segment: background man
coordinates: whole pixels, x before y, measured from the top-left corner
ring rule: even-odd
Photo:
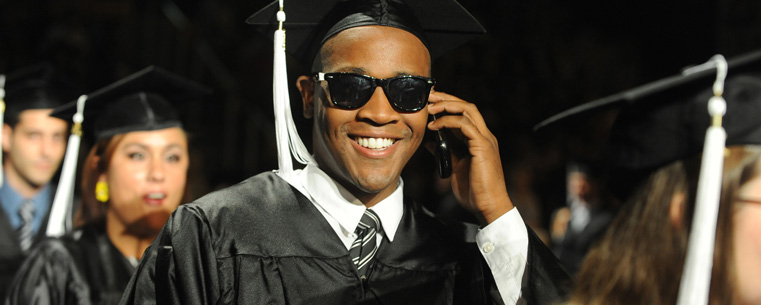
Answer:
[[[55,190],[55,183],[51,181],[57,171],[65,153],[68,131],[68,122],[49,116],[53,108],[73,98],[70,91],[51,66],[41,65],[28,68],[9,75],[6,82],[6,107],[2,132],[3,166],[3,184],[0,188],[0,202],[3,206],[0,210],[0,294],[4,297],[5,290],[29,249],[39,240],[44,237],[47,219]]]

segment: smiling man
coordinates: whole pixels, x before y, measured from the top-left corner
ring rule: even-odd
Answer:
[[[554,257],[523,224],[506,191],[497,142],[474,105],[449,94],[432,91],[435,82],[431,77],[431,56],[457,45],[459,32],[446,31],[436,40],[429,40],[430,25],[417,18],[428,11],[435,23],[466,24],[480,33],[483,28],[454,1],[411,1],[417,10],[400,1],[366,0],[331,3],[289,1],[289,19],[295,24],[312,24],[310,33],[289,32],[289,46],[299,58],[313,65],[313,74],[299,77],[297,83],[303,102],[305,116],[313,119],[314,162],[292,173],[264,173],[179,208],[149,250],[120,303],[124,304],[479,304],[527,302],[534,305],[554,301],[565,292],[562,285],[567,278]],[[456,129],[467,145],[469,156],[454,161],[452,181],[461,204],[481,221],[481,229],[465,230],[467,225],[447,225],[405,197],[401,171],[422,143],[425,132],[444,128]],[[248,22],[267,26],[276,9],[272,4],[250,18]],[[428,123],[429,114],[450,114]]]
[[[49,211],[55,189],[51,184],[51,180],[59,167],[65,153],[68,122],[49,116],[53,108],[64,103],[72,96],[51,66],[41,65],[32,67],[10,74],[5,86],[6,94],[5,101],[7,106],[4,115],[4,123],[2,132],[3,166],[3,184],[0,190],[0,249],[0,293],[2,297],[13,275],[31,247],[38,241],[43,238]]]

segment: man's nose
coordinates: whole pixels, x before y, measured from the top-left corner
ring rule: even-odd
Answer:
[[[392,106],[388,98],[381,86],[375,88],[375,90],[369,101],[363,106],[359,110],[357,114],[360,119],[367,120],[379,125],[389,124],[398,121],[400,118],[400,114]]]

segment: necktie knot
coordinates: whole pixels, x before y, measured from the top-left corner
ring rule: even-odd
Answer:
[[[354,233],[360,234],[367,233],[370,231],[379,231],[380,225],[380,221],[377,215],[373,210],[367,209],[362,216],[358,225]]]
[[[357,238],[352,245],[349,252],[354,264],[357,269],[360,276],[364,276],[369,268],[372,259],[377,250],[377,232],[381,229],[380,220],[375,212],[369,209],[366,209],[355,231]]]

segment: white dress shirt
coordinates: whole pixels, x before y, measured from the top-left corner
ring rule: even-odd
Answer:
[[[517,209],[513,209],[479,231],[476,237],[476,242],[492,273],[501,296],[506,304],[515,304],[520,296],[521,283],[527,259],[528,245],[528,233]],[[297,170],[287,175],[279,175],[298,190],[312,202],[325,218],[348,250],[356,238],[355,230],[366,208],[359,200],[315,165],[309,164],[302,170]],[[392,194],[370,208],[379,216],[382,230],[377,240],[379,244],[384,236],[393,243],[395,233],[403,215],[403,182],[400,178],[397,188]]]

